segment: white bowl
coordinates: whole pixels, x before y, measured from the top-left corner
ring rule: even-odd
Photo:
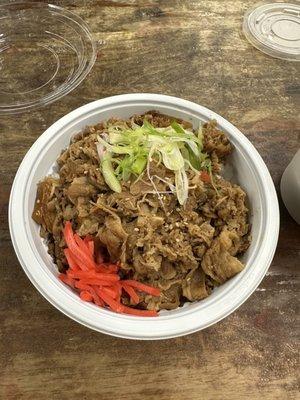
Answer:
[[[84,325],[97,331],[119,337],[135,339],[164,339],[188,334],[205,328],[223,319],[240,306],[255,290],[263,278],[272,260],[276,247],[279,228],[279,209],[275,189],[267,167],[254,147],[240,131],[216,113],[194,103],[174,97],[154,94],[130,94],[111,97],[95,101],[77,109],[62,118],[45,131],[28,152],[20,166],[15,178],[10,197],[9,214],[10,233],[17,256],[25,272],[33,284],[48,301],[65,314]],[[37,184],[43,177],[52,172],[61,150],[67,147],[71,137],[83,128],[114,116],[124,118],[153,109],[192,122],[196,128],[200,122],[216,119],[220,128],[227,133],[235,149],[228,162],[227,173],[243,187],[248,195],[251,212],[252,234],[251,246],[243,257],[246,266],[243,271],[217,289],[206,299],[172,311],[164,311],[156,318],[144,318],[117,314],[83,301],[56,278],[58,273],[39,234],[39,227],[31,218],[35,200]]]

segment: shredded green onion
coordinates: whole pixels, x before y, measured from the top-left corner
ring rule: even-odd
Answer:
[[[106,152],[103,157],[102,160],[101,164],[102,172],[104,178],[109,187],[114,191],[118,193],[120,193],[122,189],[120,183],[116,177],[114,173],[114,172],[111,161],[111,154],[108,152]]]
[[[167,169],[174,172],[175,185],[169,185],[172,192],[175,190],[178,200],[181,205],[185,204],[188,196],[188,181],[187,172],[190,168],[194,171],[199,171],[205,169],[211,173],[211,162],[207,154],[202,152],[202,132],[200,128],[196,136],[191,130],[185,129],[182,125],[175,121],[169,126],[164,128],[155,128],[150,122],[145,119],[142,126],[136,124],[131,122],[130,126],[124,122],[118,122],[106,124],[106,133],[98,137],[97,149],[100,159],[103,176],[108,186],[115,192],[121,192],[121,186],[120,181],[127,181],[133,176],[139,178],[146,170],[149,179],[153,186],[155,192],[160,196],[150,172],[150,164],[154,159],[158,164],[163,163]],[[155,177],[163,181],[163,177]]]

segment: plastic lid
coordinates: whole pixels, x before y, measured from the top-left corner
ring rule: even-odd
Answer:
[[[265,2],[256,4],[253,8],[248,11],[244,17],[243,30],[246,37],[250,43],[263,52],[271,56],[292,61],[300,61],[300,5],[299,1],[290,1],[288,2]]]
[[[0,114],[15,113],[48,104],[57,100],[68,93],[81,83],[92,67],[96,58],[96,45],[92,38],[87,25],[81,18],[69,11],[56,6],[42,3],[24,2],[0,5]]]

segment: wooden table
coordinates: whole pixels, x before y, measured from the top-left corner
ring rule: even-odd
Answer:
[[[206,330],[186,337],[160,342],[142,342],[117,339],[94,332],[70,320],[51,306],[33,287],[19,265],[10,241],[7,219],[9,194],[15,173],[25,153],[42,132],[60,117],[79,106],[100,98],[121,93],[138,92],[153,92],[179,96],[211,108],[235,124],[254,144],[264,159],[278,188],[281,174],[300,145],[298,112],[299,106],[300,64],[273,59],[256,50],[245,40],[241,28],[243,14],[254,2],[243,0],[175,0],[108,1],[94,0],[77,1],[66,0],[52,2],[74,11],[87,21],[97,40],[105,41],[92,72],[74,92],[55,104],[17,117],[9,116],[0,118],[0,168],[1,172],[0,211],[1,268],[0,295],[0,398],[4,400],[124,399],[195,400],[238,400],[242,399],[287,400],[296,399],[298,391],[297,370],[299,335],[299,309],[297,303],[299,291],[300,228],[290,217],[281,203],[281,226],[279,243],[273,263],[263,282],[247,302],[228,318]]]

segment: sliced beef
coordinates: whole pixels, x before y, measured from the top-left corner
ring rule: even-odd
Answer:
[[[58,199],[54,196],[56,187],[59,186],[59,181],[51,177],[47,177],[38,184],[36,199],[32,216],[33,219],[46,230],[52,234],[53,229],[53,225],[57,215]]]
[[[223,158],[230,154],[232,147],[228,138],[222,131],[217,128],[217,121],[212,121],[203,125],[203,147],[205,151],[209,154],[215,153],[219,158]]]
[[[239,240],[238,235],[234,232],[226,229],[213,241],[211,246],[206,252],[203,258],[201,265],[204,272],[220,284],[224,282],[235,275],[239,272],[243,270],[244,266],[233,254],[236,254],[238,245],[236,244]]]
[[[242,188],[218,176],[214,172],[219,172],[226,156],[231,152],[232,147],[227,137],[217,126],[216,122],[209,122],[203,126],[203,146],[211,161],[213,169],[213,185],[202,181],[199,173],[189,170],[189,198],[184,208],[179,205],[176,197],[170,191],[170,185],[174,185],[174,174],[167,170],[163,165],[153,161],[150,164],[150,171],[157,190],[163,193],[158,196],[145,173],[137,179],[122,183],[122,193],[112,192],[103,179],[96,147],[97,135],[105,132],[107,124],[103,123],[90,127],[73,137],[68,148],[62,152],[57,161],[59,178],[47,177],[38,185],[36,201],[32,217],[41,227],[41,235],[47,240],[49,252],[61,272],[67,267],[63,251],[65,244],[62,233],[65,221],[71,221],[74,229],[80,236],[93,235],[97,248],[105,249],[105,257],[113,262],[121,261],[121,274],[161,288],[162,294],[158,299],[141,293],[142,302],[138,306],[150,309],[174,309],[186,301],[197,301],[208,296],[213,287],[224,282],[243,269],[243,265],[236,257],[246,251],[250,242],[249,214],[246,195]],[[116,124],[129,126],[133,121],[141,126],[145,118],[156,127],[169,126],[175,118],[152,111],[142,115],[135,116],[127,121],[113,120]],[[192,124],[176,119],[191,130]],[[128,298],[124,297],[125,304],[129,304]]]
[[[193,301],[200,300],[208,296],[208,293],[206,288],[205,279],[205,274],[201,268],[197,268],[195,269],[190,271],[185,277],[182,282],[183,294],[188,300]]]

